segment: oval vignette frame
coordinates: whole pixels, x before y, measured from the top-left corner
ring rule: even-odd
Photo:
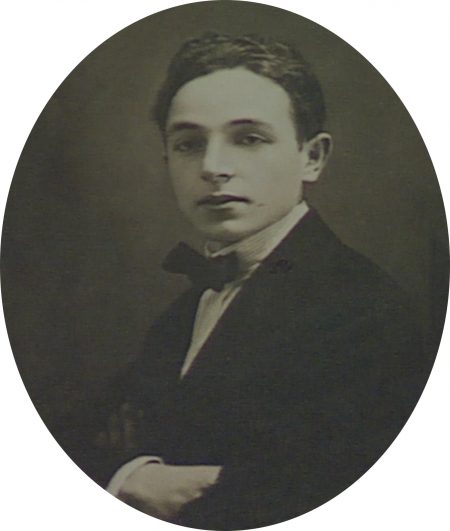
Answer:
[[[290,522],[290,524],[294,524],[295,526],[295,523],[294,522]],[[312,516],[310,512],[308,516]],[[389,454],[392,450],[392,449],[391,447]],[[314,513],[318,512],[319,511],[314,511]],[[129,515],[130,518],[133,516]],[[380,464],[376,465],[379,466],[379,465]],[[353,486],[352,489],[354,488]],[[340,495],[339,498],[341,497]],[[44,503],[46,502],[41,502]],[[158,523],[157,521],[156,523]],[[109,505],[108,506],[109,508]]]

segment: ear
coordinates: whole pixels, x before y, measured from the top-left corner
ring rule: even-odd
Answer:
[[[315,182],[319,177],[332,151],[332,137],[328,133],[322,132],[304,143],[302,151],[303,151],[306,158],[303,174],[303,181],[308,182]]]

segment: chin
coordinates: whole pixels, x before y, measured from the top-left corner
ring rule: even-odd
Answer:
[[[231,244],[237,242],[262,230],[262,228],[245,226],[242,222],[237,222],[234,220],[227,220],[229,221],[212,226],[207,226],[197,227],[197,229],[202,235],[202,236],[208,240],[218,242],[225,244]]]

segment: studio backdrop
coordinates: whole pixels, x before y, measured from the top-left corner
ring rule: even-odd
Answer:
[[[334,138],[334,151],[319,182],[307,187],[306,197],[341,240],[386,270],[410,296],[423,331],[426,357],[436,356],[444,322],[448,291],[448,236],[443,202],[434,169],[422,138],[406,108],[387,82],[364,57],[337,36],[313,22],[283,10],[259,4],[227,1],[190,4],[158,13],[129,26],[106,41],[81,62],[59,86],[40,115],[24,147],[11,187],[3,226],[1,263],[3,304],[9,337],[21,376],[38,411],[50,430],[68,418],[130,358],[140,352],[148,326],[188,284],[185,279],[165,273],[159,266],[167,253],[180,239],[194,244],[198,241],[176,206],[164,159],[164,146],[157,127],[150,118],[150,110],[166,72],[168,63],[182,43],[209,30],[235,35],[256,33],[295,45],[312,65],[323,88],[327,105],[326,129]]]

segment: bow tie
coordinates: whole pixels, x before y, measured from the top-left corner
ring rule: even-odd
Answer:
[[[208,259],[200,254],[185,243],[179,243],[167,256],[162,265],[163,269],[171,273],[182,274],[187,275],[194,286],[206,289],[210,288],[217,292],[221,291],[226,283],[230,282],[236,279],[239,269],[238,259],[235,252],[226,255]]]

